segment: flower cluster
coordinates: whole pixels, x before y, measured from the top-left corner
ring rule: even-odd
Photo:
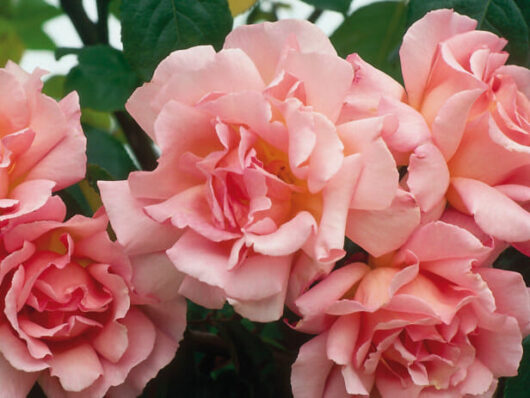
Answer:
[[[132,172],[127,180],[98,182],[104,207],[91,219],[76,215],[65,222],[65,205],[51,193],[78,181],[85,174],[85,141],[79,123],[79,107],[74,93],[57,103],[41,93],[40,72],[28,76],[12,63],[0,72],[1,207],[0,218],[0,383],[9,396],[24,396],[36,380],[50,397],[135,396],[174,355],[186,325],[184,297],[207,308],[219,309],[228,301],[240,315],[257,322],[280,320],[287,305],[298,317],[292,328],[315,336],[301,347],[291,377],[294,398],[377,397],[492,397],[500,377],[516,375],[522,352],[522,338],[530,333],[530,294],[520,273],[493,268],[497,256],[510,245],[530,256],[530,70],[506,64],[505,40],[492,33],[475,30],[476,21],[449,10],[437,10],[413,24],[403,38],[400,55],[405,87],[353,54],[342,60],[325,35],[307,21],[290,20],[239,27],[229,34],[220,52],[207,45],[174,52],[160,63],[151,81],[138,88],[127,102],[127,110],[161,150],[156,170]],[[345,238],[359,248],[353,257],[345,249]],[[118,242],[111,242],[106,231],[109,218]]]
[[[414,397],[434,396],[441,390],[454,397],[492,395],[499,377],[515,375],[522,353],[521,338],[530,332],[530,297],[520,274],[491,268],[494,258],[509,244],[528,254],[530,215],[525,207],[530,200],[529,99],[529,70],[504,64],[509,54],[501,51],[506,41],[489,32],[475,31],[476,22],[447,9],[429,13],[406,32],[400,52],[405,88],[352,53],[346,60],[339,58],[327,38],[309,22],[289,20],[237,28],[227,38],[223,49],[217,53],[205,46],[173,53],[158,66],[152,80],[134,93],[126,107],[162,151],[156,171],[132,173],[126,182],[101,182],[102,198],[120,243],[137,253],[165,253],[184,278],[178,292],[205,307],[220,308],[226,300],[242,315],[257,322],[280,319],[285,303],[301,317],[294,328],[319,335],[302,347],[292,373],[294,398],[351,396]],[[363,249],[363,262],[349,262],[334,271],[335,262],[345,256],[344,236]]]

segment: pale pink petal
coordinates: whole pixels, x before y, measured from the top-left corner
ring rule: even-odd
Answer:
[[[477,357],[496,377],[503,376],[515,376],[523,353],[521,341],[522,337],[517,320],[514,318],[497,314],[489,314],[481,313],[479,320],[479,328],[473,338],[473,345],[476,349]]]
[[[270,82],[276,74],[279,62],[285,47],[289,40],[295,39],[299,49],[303,53],[324,53],[332,55],[336,55],[335,50],[324,33],[314,25],[302,20],[281,20],[274,24],[267,22],[254,25],[245,25],[237,28],[228,35],[225,40],[224,48],[241,48],[252,60],[259,69],[264,81]]]
[[[115,363],[122,357],[128,346],[127,328],[118,322],[114,321],[106,324],[105,326],[92,342],[93,347],[98,353],[111,362]]]
[[[196,303],[206,308],[215,309],[221,309],[226,301],[226,296],[223,290],[218,287],[209,285],[189,276],[186,276],[179,288],[178,293]]]
[[[346,388],[349,394],[369,395],[372,388],[374,384],[374,374],[367,374],[363,372],[354,368],[351,364],[343,367],[342,372],[345,382]]]
[[[383,137],[389,148],[394,153],[407,153],[415,149],[416,147],[429,140],[431,134],[428,126],[425,121],[423,115],[408,105],[395,99],[388,97],[382,97],[378,109],[378,115],[391,115],[397,118],[398,122],[397,130],[385,132]]]
[[[530,334],[530,295],[528,290],[520,273],[492,268],[479,268],[475,270],[485,281],[495,297],[496,310],[500,313],[510,315],[517,319],[523,336]]]
[[[456,13],[451,10],[436,10],[428,13],[421,19],[413,24],[408,30],[403,39],[403,43],[400,50],[400,56],[403,76],[410,104],[417,108],[420,106],[428,81],[431,69],[438,47],[439,43],[457,34],[473,30],[478,22],[470,18]]]
[[[181,231],[175,229],[174,227],[160,224],[148,217],[143,211],[145,204],[141,201],[134,198],[131,194],[127,181],[122,181],[110,182],[100,181],[98,184],[101,192],[102,198],[104,204],[113,228],[116,233],[118,240],[125,248],[128,254],[137,254],[164,250],[171,246],[181,234]]]
[[[455,258],[478,258],[487,253],[489,248],[484,247],[478,238],[466,230],[457,226],[438,221],[427,224],[419,228],[412,234],[410,238],[402,247],[400,253],[395,261],[400,261],[407,251],[413,252],[419,261],[431,261]]]
[[[470,394],[474,396],[487,392],[490,387],[494,381],[493,379],[493,375],[491,372],[482,362],[477,359],[467,368],[467,373],[466,377],[463,382],[458,385],[458,388],[462,394]]]
[[[332,325],[328,332],[327,349],[327,357],[340,365],[347,365],[353,361],[353,357],[361,325],[360,321],[360,317],[358,313],[355,313],[339,317]]]
[[[390,206],[396,194],[399,176],[395,160],[382,139],[378,139],[362,152],[363,167],[351,204],[349,208],[363,210],[382,210]]]
[[[479,89],[458,92],[447,100],[439,110],[431,126],[433,138],[434,142],[448,162],[458,148],[464,132],[469,112],[473,104],[483,91]]]
[[[255,254],[246,258],[237,268],[232,270],[227,274],[224,286],[224,290],[227,296],[239,300],[260,300],[279,293],[286,290],[288,278],[292,260],[292,256],[267,256]]]
[[[166,253],[178,270],[207,284],[223,288],[228,276],[228,264],[231,248],[229,243],[219,243],[213,242],[199,235],[191,230],[187,230],[179,240]]]
[[[384,254],[400,247],[408,238],[414,229],[419,225],[420,219],[420,210],[411,194],[401,190],[398,190],[393,202],[389,208],[382,210],[374,210],[370,211],[362,210],[350,210],[346,227],[346,236],[354,242],[362,247],[375,257],[378,257]]]
[[[321,282],[301,296],[294,302],[302,315],[315,315],[319,313],[325,312],[328,307],[334,302],[339,299],[359,281],[369,271],[369,267],[362,263],[353,263],[345,266],[333,272]]]
[[[353,69],[349,63],[333,54],[313,53],[304,53],[291,51],[287,55],[284,66],[285,71],[299,79],[303,82],[306,95],[306,105],[312,106],[315,111],[324,114],[331,122],[335,122],[338,117],[347,92],[353,79]]]
[[[350,398],[351,396],[346,390],[345,380],[341,372],[341,368],[338,366],[334,366],[328,376],[326,383],[324,392],[322,398]]]
[[[528,98],[530,98],[530,73],[529,69],[521,66],[515,65],[503,65],[494,72],[497,74],[504,75],[508,75],[512,77],[515,81],[519,90]]]
[[[256,322],[273,322],[279,320],[283,314],[286,294],[286,286],[282,291],[276,294],[260,300],[240,300],[228,298],[228,303],[232,305],[237,313],[250,320]]]
[[[15,336],[12,330],[7,324],[0,325],[0,352],[7,361],[16,369],[27,372],[35,372],[46,369],[48,366],[44,361],[35,358],[31,356],[25,343],[17,336]]]
[[[102,366],[97,354],[89,344],[81,344],[76,347],[72,347],[65,351],[61,352],[55,352],[52,357],[48,360],[50,367],[50,375],[58,377],[62,387],[68,391],[80,391],[88,387],[94,383],[103,372]]]
[[[341,117],[341,122],[346,122],[355,119],[368,117],[376,114],[379,102],[382,96],[387,97],[400,101],[404,95],[404,90],[402,86],[392,78],[363,60],[358,54],[354,53],[347,57],[347,61],[352,65],[354,72],[354,78],[349,91]]]
[[[301,211],[295,217],[281,225],[276,231],[270,234],[264,235],[245,234],[246,246],[252,245],[253,249],[258,253],[270,256],[285,256],[293,253],[302,247],[312,232],[316,230],[317,226],[314,218],[309,212]]]
[[[516,203],[495,189],[487,185],[480,181],[466,178],[453,178],[451,181],[451,187],[467,211],[474,216],[476,222],[486,233],[508,242],[518,242],[525,241],[530,239],[530,214]]]
[[[7,398],[22,398],[27,397],[35,382],[39,374],[38,372],[26,372],[18,370],[12,367],[10,363],[0,354],[0,384],[2,388],[0,396]]]
[[[327,334],[323,333],[306,343],[301,347],[297,358],[292,367],[291,378],[292,389],[294,398],[322,398],[325,388],[326,381],[334,363],[326,357],[326,344]]]
[[[324,263],[338,261],[344,254],[343,245],[348,211],[361,167],[361,158],[357,155],[350,155],[345,158],[341,168],[325,187],[322,194],[323,198],[323,203],[322,214],[315,241],[310,243],[311,249],[306,246],[306,250],[317,260]]]

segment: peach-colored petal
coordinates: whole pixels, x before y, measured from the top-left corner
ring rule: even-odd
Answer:
[[[450,175],[444,158],[442,154],[435,145],[429,143],[418,146],[410,157],[407,182],[408,187],[423,211],[427,212],[431,210],[442,200],[449,185]]]
[[[206,308],[215,309],[221,309],[226,301],[226,296],[223,290],[215,286],[209,285],[189,276],[186,276],[179,288],[178,293],[198,304]]]
[[[127,181],[113,182],[106,182],[102,181],[98,183],[101,193],[103,202],[119,241],[127,250],[129,254],[138,254],[147,252],[164,250],[171,246],[182,233],[168,226],[157,223],[147,216],[143,211],[145,204],[131,195]]]
[[[478,225],[487,233],[500,239],[510,242],[518,242],[525,241],[530,239],[530,214],[516,203],[495,189],[479,181],[465,178],[453,178],[451,181],[451,186],[458,198],[464,205],[466,210],[473,215]]]
[[[438,112],[432,124],[432,133],[434,142],[443,155],[446,160],[449,161],[456,151],[464,133],[467,118],[472,106],[481,93],[480,89],[460,91],[447,100]]]
[[[285,60],[284,68],[286,72],[299,79],[303,82],[307,100],[307,105],[312,106],[314,110],[323,114],[332,122],[336,121],[339,115],[340,109],[353,78],[353,71],[349,63],[338,57],[333,54],[317,53],[303,53],[294,51],[288,53]]]
[[[54,353],[53,357],[48,360],[50,367],[50,374],[59,378],[61,385],[65,390],[74,391],[80,391],[88,387],[103,373],[103,369],[96,353],[88,344],[82,344],[74,348],[71,348],[61,353]]]
[[[292,367],[291,378],[291,384],[294,398],[321,398],[324,392],[326,380],[330,371],[332,370],[333,362],[326,357],[326,344],[327,334],[323,333],[303,345],[300,349],[297,359]]]
[[[456,34],[473,30],[477,23],[475,20],[455,13],[451,10],[436,10],[428,13],[421,19],[414,23],[408,30],[403,39],[403,43],[400,50],[400,56],[403,76],[410,104],[415,107],[419,107],[423,98],[424,91],[428,83],[431,67],[440,42]]]
[[[420,211],[412,195],[399,189],[396,196],[389,209],[368,211],[364,210],[355,210],[351,209],[348,214],[348,219],[346,229],[346,236],[376,257],[396,249],[406,241],[413,230],[419,225],[420,219]]]
[[[530,295],[528,290],[520,273],[491,268],[479,268],[476,272],[482,277],[495,297],[495,303],[498,311],[516,318],[519,323],[520,328],[523,335],[528,335],[530,332]]]
[[[294,303],[302,315],[315,315],[326,311],[327,307],[339,299],[369,271],[369,267],[361,263],[354,263],[343,267],[333,272],[320,283],[298,298]]]
[[[269,82],[273,79],[278,67],[285,47],[289,40],[295,40],[298,47],[302,53],[320,53],[336,55],[336,53],[328,38],[317,28],[313,25],[302,20],[282,20],[275,24],[267,23],[260,24],[241,26],[229,34],[225,40],[224,48],[240,48],[248,55],[259,68],[264,81]]]
[[[38,372],[26,372],[18,370],[11,366],[11,365],[0,353],[0,384],[2,387],[2,391],[0,395],[7,398],[22,398],[27,397],[35,382],[39,374]]]

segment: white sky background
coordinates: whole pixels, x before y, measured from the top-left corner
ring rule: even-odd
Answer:
[[[49,51],[42,51],[28,50],[24,54],[20,63],[25,70],[30,72],[37,67],[48,71],[52,74],[66,74],[77,62],[76,55],[69,55],[62,57],[59,61],[55,60],[53,52]],[[69,19],[65,14],[46,22],[44,26],[45,31],[59,47],[81,47],[82,43]],[[292,4],[291,10],[279,10],[278,14],[281,19],[290,18],[307,18],[313,10],[311,6],[298,0],[282,0],[282,2]],[[326,10],[317,21],[317,25],[327,34],[331,34],[344,18],[340,13]],[[122,48],[120,33],[120,22],[112,15],[109,25],[109,34],[110,44],[118,49]],[[87,14],[93,20],[97,19],[96,0],[83,0]],[[374,0],[354,0],[350,12],[367,4],[374,2]],[[246,13],[235,18],[235,26],[242,24],[246,18]],[[44,0],[52,5],[59,6],[59,0]]]

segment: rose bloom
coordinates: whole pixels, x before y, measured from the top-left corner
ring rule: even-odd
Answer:
[[[361,245],[369,245],[375,233],[379,235],[380,246],[366,249],[380,254],[399,247],[419,222],[419,209],[410,194],[398,190],[398,174],[394,160],[381,135],[397,130],[397,124],[377,115],[363,119],[338,123],[345,99],[354,77],[352,65],[338,56],[326,36],[316,27],[304,21],[284,21],[239,27],[228,36],[223,49],[218,53],[206,46],[174,52],[158,66],[151,81],[136,91],[127,103],[127,109],[160,148],[159,166],[152,172],[134,172],[125,182],[105,182],[100,184],[103,201],[119,241],[133,253],[167,253],[176,268],[187,275],[179,291],[201,305],[220,308],[226,297],[239,313],[253,320],[270,321],[281,317],[292,263],[303,253],[324,265],[313,272],[320,274],[328,272],[334,262],[342,256],[346,222],[350,218],[348,233]],[[397,222],[380,228],[394,206],[399,209]]]
[[[417,112],[407,114],[408,121],[415,124],[416,136],[426,138],[412,152],[408,165],[407,185],[424,212],[442,211],[446,200],[452,207],[466,214],[473,215],[476,222],[485,233],[510,243],[530,255],[530,216],[528,209],[530,196],[530,71],[522,66],[504,65],[509,55],[501,50],[507,42],[490,32],[474,30],[478,22],[449,10],[438,10],[429,13],[410,27],[404,37],[400,52],[402,68],[408,102]],[[382,113],[400,110],[400,115],[405,115],[402,104],[386,100],[381,109]],[[387,141],[392,149],[398,148]]]
[[[38,221],[16,226],[3,235],[0,268],[1,313],[0,318],[0,383],[3,397],[25,397],[37,380],[48,397],[102,397],[106,394],[118,397],[139,395],[147,382],[173,358],[185,328],[186,303],[176,292],[180,281],[178,273],[171,264],[136,261],[131,265],[118,244],[110,241],[106,231],[108,221],[105,213],[99,212],[92,219],[77,215],[62,223],[66,208],[57,196],[52,198]]]
[[[385,398],[492,397],[499,377],[515,376],[522,356],[522,337],[530,332],[530,295],[519,273],[491,268],[476,260],[486,258],[491,249],[465,229],[445,222],[435,221],[419,227],[400,250],[379,258],[370,257],[367,263],[350,263],[338,269],[295,301],[297,311],[303,316],[297,328],[320,334],[302,346],[292,370],[292,385],[295,398],[374,396]]]
[[[72,93],[59,102],[41,93],[42,85],[40,78],[44,73],[38,70],[29,75],[15,64],[9,61],[6,67],[0,69],[0,224],[5,230],[6,224],[13,225],[23,217],[40,208],[50,199],[51,193],[71,185],[84,177],[86,162],[86,140],[80,125],[80,112],[77,94]]]

